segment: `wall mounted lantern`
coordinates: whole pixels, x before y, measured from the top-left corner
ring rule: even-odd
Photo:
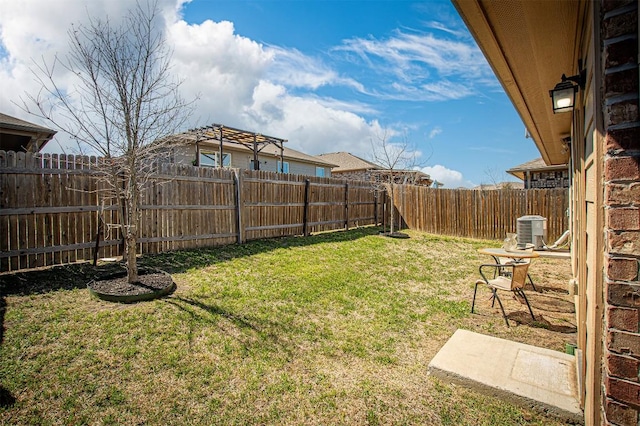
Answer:
[[[561,82],[556,85],[554,89],[549,91],[549,93],[552,99],[552,106],[554,114],[557,113],[574,111],[576,94],[579,89],[584,89],[586,77],[586,70],[582,69],[579,74],[567,77],[564,73],[561,78]],[[579,69],[582,68],[582,61],[579,61]]]

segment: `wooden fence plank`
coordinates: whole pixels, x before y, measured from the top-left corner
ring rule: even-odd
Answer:
[[[398,223],[426,232],[477,238],[503,239],[506,232],[515,232],[517,218],[529,214],[538,214],[548,218],[548,239],[554,241],[567,227],[568,194],[566,190],[490,191],[450,190],[397,185],[392,205],[388,200],[388,194],[375,191],[369,183],[259,171],[219,169],[161,164],[157,173],[146,183],[142,198],[142,223],[138,231],[141,253],[156,253],[179,248],[192,248],[289,235],[307,235],[311,233],[388,222],[390,209],[396,209]],[[119,226],[119,201],[113,197],[104,198],[109,185],[97,179],[103,159],[46,154],[36,156],[0,151],[0,271],[15,270],[92,259],[100,220],[104,223],[99,248],[100,257],[113,257],[122,255],[122,231]],[[104,205],[102,220],[98,214],[102,201]]]

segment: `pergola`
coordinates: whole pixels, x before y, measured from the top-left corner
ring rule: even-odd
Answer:
[[[200,166],[200,148],[199,143],[205,141],[217,140],[219,143],[219,153],[220,157],[219,166],[222,167],[223,149],[223,141],[240,144],[252,150],[254,170],[259,170],[258,153],[262,151],[267,145],[272,144],[280,148],[280,163],[282,168],[284,163],[284,144],[287,140],[235,128],[219,124],[214,124],[190,130],[196,137],[196,157],[197,165]]]

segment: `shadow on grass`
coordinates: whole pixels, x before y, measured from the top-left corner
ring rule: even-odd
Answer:
[[[15,404],[16,400],[14,396],[0,384],[0,407],[9,407]],[[6,308],[6,300],[4,296],[0,296],[0,345],[2,344],[4,336],[4,319]]]
[[[4,336],[4,318],[7,304],[6,303],[6,299],[4,296],[0,295],[0,345],[2,344]]]
[[[291,349],[271,330],[285,330],[282,325],[272,321],[262,320],[241,315],[237,315],[216,305],[209,305],[193,299],[180,297],[175,295],[164,299],[165,302],[187,313],[193,318],[200,321],[205,321],[214,325],[218,323],[216,316],[223,318],[235,325],[238,329],[247,330],[257,336],[259,341],[273,344],[277,349],[279,353],[285,353],[289,359],[292,355]],[[219,327],[227,336],[235,338],[240,343],[247,349],[256,343],[249,340],[251,336],[245,334],[248,338],[243,340],[239,334],[232,335],[223,328]],[[198,309],[203,315],[194,310],[188,309],[187,305]],[[292,331],[290,326],[286,326],[288,331]]]
[[[262,332],[257,326],[252,323],[250,318],[243,316],[239,316],[232,313],[217,306],[204,304],[204,303],[191,299],[173,296],[165,299],[166,303],[172,304],[183,311],[189,313],[192,317],[196,316],[194,312],[188,309],[183,305],[175,301],[179,301],[197,308],[199,308],[204,311],[213,316],[219,316],[225,318],[233,323],[240,328],[247,328],[258,332]]]
[[[16,398],[7,390],[1,385],[0,386],[0,407],[5,408],[10,407],[15,404],[16,400]]]
[[[343,231],[327,232],[307,237],[299,236],[277,238],[251,241],[242,245],[236,244],[206,248],[182,250],[141,256],[138,261],[138,266],[159,268],[169,273],[181,273],[193,268],[202,268],[218,263],[279,249],[309,246],[317,244],[353,241],[365,237],[378,234],[379,227],[366,227]],[[90,262],[86,262],[0,275],[0,346],[4,336],[4,318],[7,296],[22,296],[49,293],[62,290],[86,289],[89,281],[126,270],[122,262],[104,262],[94,267]],[[268,339],[282,349],[286,349],[277,336],[266,332],[255,324],[259,323],[223,310],[215,306],[210,306],[194,300],[186,299],[175,299],[198,308],[210,314],[224,317],[240,328],[250,328],[262,339]],[[0,385],[0,395],[2,406],[14,404],[15,398]],[[185,306],[173,301],[168,301],[186,312]],[[266,325],[272,328],[277,328],[278,324]]]
[[[545,293],[540,293],[532,291],[527,291],[526,295],[535,317],[535,320],[532,318],[523,298],[512,294],[508,295],[507,292],[500,292],[501,299],[505,305],[506,316],[512,325],[515,323],[529,327],[545,329],[553,332],[565,334],[577,333],[577,326],[570,323],[569,318],[575,321],[575,308],[574,303],[559,296],[557,292]],[[497,303],[491,307],[494,314],[502,315]],[[552,322],[545,318],[545,314],[549,318],[555,318],[563,322],[558,324],[559,321]],[[486,303],[491,304],[491,296]],[[482,297],[475,302],[478,304],[478,300],[482,303]],[[506,295],[509,298],[502,298]],[[517,307],[514,311],[514,306]]]
[[[552,293],[560,295],[567,295],[570,293],[564,288],[560,288],[552,286],[545,286],[536,284],[536,288],[538,293]],[[536,291],[532,289],[531,287],[531,291]]]
[[[180,250],[150,255],[142,255],[138,261],[138,267],[153,267],[161,269],[169,273],[181,273],[193,268],[199,268],[234,259],[285,248],[308,246],[316,244],[352,241],[364,237],[378,234],[379,227],[367,227],[344,231],[328,232],[307,237],[297,236],[252,241],[242,245],[230,245],[196,249]],[[0,275],[0,299],[12,295],[23,295],[42,294],[62,290],[84,289],[89,281],[124,270],[124,265],[119,262],[102,263],[95,267],[89,262],[52,267],[48,268]]]
[[[575,304],[571,301],[553,295],[537,293],[527,293],[527,296],[531,305],[534,310],[539,310],[548,312],[565,313],[575,313]]]
[[[567,334],[576,333],[577,331],[577,327],[569,324],[563,325],[553,324],[536,311],[534,311],[535,317],[535,322],[531,317],[530,313],[526,310],[508,313],[507,318],[511,321],[517,322],[518,324],[532,327],[545,329],[554,332]]]

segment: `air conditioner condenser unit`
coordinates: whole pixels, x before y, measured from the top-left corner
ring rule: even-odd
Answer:
[[[544,247],[547,236],[547,219],[541,216],[530,215],[528,216],[524,216],[517,219],[517,228],[518,246],[523,249],[528,244],[532,244],[536,250],[543,249]]]

